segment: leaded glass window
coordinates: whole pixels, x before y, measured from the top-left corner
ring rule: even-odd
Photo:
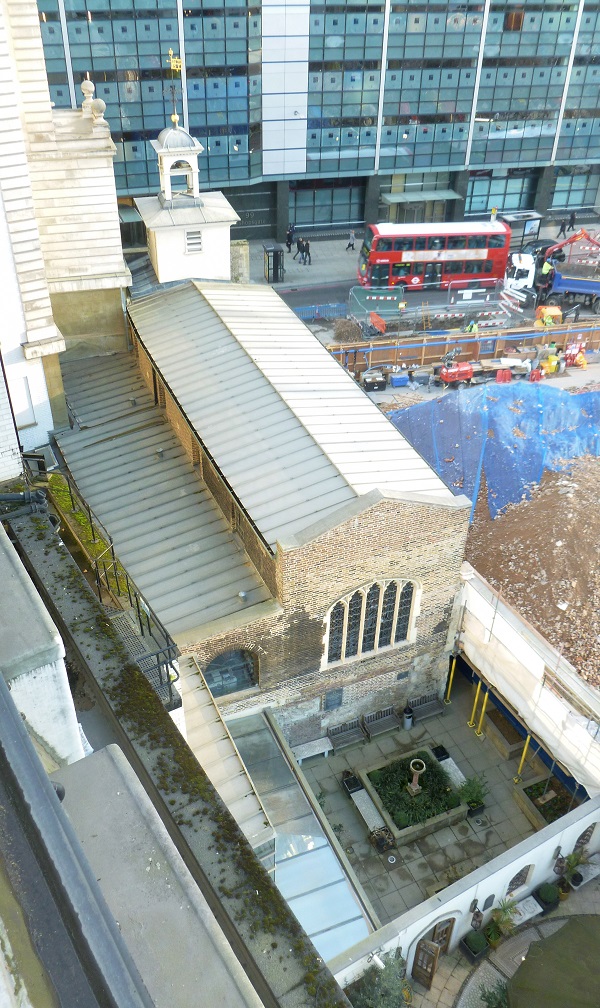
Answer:
[[[345,657],[351,657],[357,654],[358,650],[363,602],[363,597],[360,592],[356,592],[349,601],[348,612],[346,638]]]
[[[345,609],[342,603],[337,603],[332,610],[329,621],[329,635],[328,658],[329,663],[341,660]]]
[[[401,590],[394,638],[395,642],[406,640],[408,634],[413,595],[413,585],[410,583],[406,583]]]
[[[363,634],[362,647],[362,652],[368,652],[374,650],[379,613],[380,585],[373,585],[369,590],[366,597]]]
[[[336,603],[329,614],[326,637],[327,664],[371,653],[409,639],[414,606],[415,586],[410,582],[391,581],[364,586]]]
[[[387,646],[391,643],[397,593],[397,586],[396,582],[391,582],[386,588],[384,594],[378,642],[378,648]]]

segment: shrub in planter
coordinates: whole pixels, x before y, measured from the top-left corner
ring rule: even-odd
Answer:
[[[516,899],[507,898],[503,898],[492,911],[491,916],[491,923],[496,925],[501,935],[508,936],[514,932],[516,926],[514,917],[517,904]]]
[[[565,865],[563,877],[567,884],[577,888],[583,880],[583,877],[578,870],[581,866],[587,864],[589,860],[589,855],[586,848],[577,848],[565,857]]]
[[[492,919],[484,929],[484,934],[487,942],[490,947],[495,948],[498,946],[503,936],[503,934],[498,924]]]
[[[558,886],[552,883],[543,883],[534,891],[533,895],[542,908],[544,915],[556,907],[559,901],[560,895]]]
[[[490,790],[484,775],[482,774],[467,778],[459,790],[461,801],[469,807],[468,815],[472,816],[479,813],[483,810],[485,799]]]
[[[481,931],[471,930],[460,940],[459,945],[462,951],[470,962],[476,962],[487,952],[488,944],[485,936]]]

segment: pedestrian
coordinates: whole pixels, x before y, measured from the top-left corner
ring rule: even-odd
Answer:
[[[301,260],[302,262],[302,255],[304,243],[303,239],[299,236],[296,240],[296,252],[293,257],[294,261],[300,254]]]
[[[346,247],[346,252],[350,249],[355,251],[355,233],[353,229],[350,229],[349,234],[348,243]]]
[[[309,243],[308,239],[304,244],[304,265],[311,265],[310,241]]]
[[[285,241],[287,249],[288,254],[291,253],[291,249],[293,238],[293,232],[290,224],[286,233],[286,237]]]
[[[566,237],[567,220],[563,219],[560,224],[559,232],[558,233],[557,238]]]
[[[569,219],[568,226],[567,230],[575,230],[576,214],[575,210],[570,213]]]

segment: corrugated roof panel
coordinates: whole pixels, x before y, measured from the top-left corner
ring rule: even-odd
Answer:
[[[453,496],[448,488],[270,287],[192,283],[133,303],[129,310],[142,340],[161,374],[227,479],[268,542],[273,545],[346,502],[375,488],[385,491],[426,493],[448,502]]]
[[[205,485],[194,471],[172,430],[154,406],[147,406],[152,399],[138,384],[137,368],[131,354],[95,358],[93,362],[66,362],[62,365],[67,395],[84,425],[93,417],[94,425],[57,436],[59,446],[85,498],[113,538],[117,555],[153,609],[175,637],[214,619],[237,614],[242,608],[270,600],[270,594],[245,553],[241,550]],[[245,603],[240,602],[239,591],[247,592]],[[139,406],[130,405],[133,397]]]

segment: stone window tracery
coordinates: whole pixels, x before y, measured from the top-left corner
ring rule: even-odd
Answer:
[[[364,586],[341,599],[330,610],[326,624],[326,664],[332,664],[341,660],[355,658],[408,640],[412,628],[415,594],[415,585],[411,582],[394,580],[387,582],[377,582],[368,586]]]

